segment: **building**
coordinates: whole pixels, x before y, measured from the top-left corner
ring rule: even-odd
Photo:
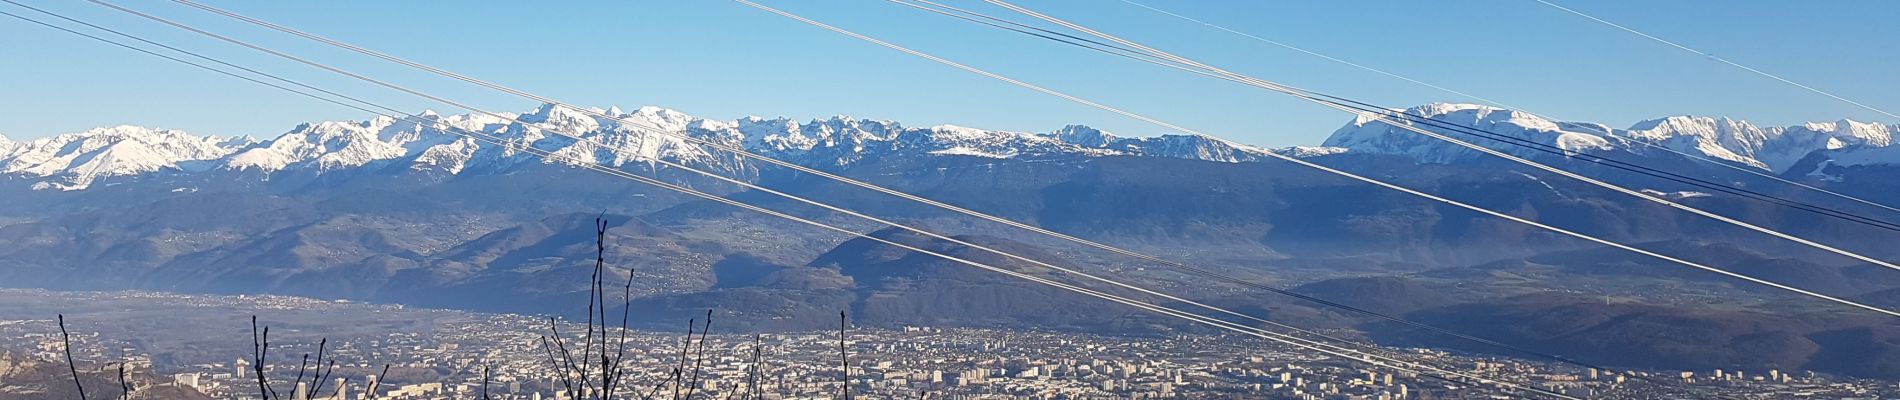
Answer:
[[[180,373],[173,376],[174,381],[181,385],[193,388],[198,390],[200,383],[200,373]]]

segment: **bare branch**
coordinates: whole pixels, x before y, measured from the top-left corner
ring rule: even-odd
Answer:
[[[559,376],[566,392],[571,394],[574,391],[567,372],[567,368],[555,358],[553,347],[550,343],[548,336],[541,336],[544,351],[547,355],[550,362],[559,372]]]
[[[565,366],[560,370],[564,380],[571,371],[581,371],[573,360],[572,354],[567,348],[558,331],[556,320],[552,316],[549,319],[552,340],[556,346],[565,362]],[[580,394],[579,390],[571,385],[567,388],[570,394],[569,398],[578,399]],[[585,374],[579,377],[582,385],[585,385]]]
[[[126,364],[122,362],[118,366],[118,378],[121,391],[120,399],[123,400],[129,399],[132,389],[132,385],[128,383],[125,368]]]
[[[303,383],[302,379],[304,376],[310,360],[310,353],[305,353],[302,357],[296,378],[293,379],[293,383]],[[295,400],[308,400],[306,399],[292,399]],[[295,397],[294,393],[292,397]]]
[[[697,391],[705,357],[705,349],[712,319],[713,310],[708,309],[705,324],[701,331],[697,352],[694,363],[691,382],[687,389],[687,393],[684,399],[690,400],[695,392]]]
[[[680,355],[677,365],[674,369],[673,386],[673,399],[679,399],[681,394],[681,388],[680,384],[683,383],[682,374],[685,369],[688,352],[692,345],[692,337],[695,326],[696,320],[689,319],[688,327],[688,331],[683,339]]]
[[[371,382],[366,391],[365,398],[368,399],[375,399],[381,383],[387,379],[387,373],[390,366],[389,364],[385,364],[382,369],[382,372],[376,377],[379,378]]]
[[[324,383],[334,370],[334,360],[331,360],[326,371],[324,363],[324,358],[327,348],[327,338],[321,338],[319,344],[319,349],[316,360],[315,371],[312,378],[309,394],[315,396],[320,393]],[[307,400],[305,399],[296,399],[299,400]]]
[[[269,327],[263,327],[260,333],[257,316],[253,315],[251,319],[253,331],[253,339],[254,351],[253,368],[261,398],[265,400],[273,399],[275,393],[269,386],[268,380],[265,375],[265,362],[268,352],[268,337]]]
[[[753,348],[754,353],[752,367],[749,378],[749,383],[750,387],[748,393],[754,398],[760,398],[758,386],[758,380],[762,367],[762,334],[755,334],[755,342]]]
[[[70,336],[63,320],[63,314],[56,315],[59,328],[61,332],[61,336],[65,354],[68,362],[68,366],[81,400],[86,400],[87,396],[84,387],[80,380],[72,352]]]
[[[841,389],[842,397],[846,400],[851,399],[849,388],[850,372],[849,368],[848,355],[846,347],[846,332],[848,321],[844,311],[840,311],[840,325],[839,344],[842,374],[841,377]]]

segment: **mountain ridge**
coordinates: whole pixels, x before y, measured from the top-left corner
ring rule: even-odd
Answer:
[[[1832,165],[1868,165],[1900,163],[1900,153],[1890,157],[1884,152],[1868,150],[1889,148],[1900,133],[1900,124],[1865,123],[1844,119],[1832,122],[1812,122],[1786,127],[1760,127],[1746,121],[1724,117],[1674,116],[1640,121],[1625,129],[1616,129],[1602,123],[1557,121],[1530,113],[1473,104],[1432,103],[1395,112],[1481,129],[1487,132],[1546,145],[1570,154],[1625,154],[1637,157],[1671,157],[1681,153],[1727,162],[1775,174],[1787,174],[1807,171],[1791,171],[1804,159],[1818,152],[1829,159],[1841,158]],[[1354,152],[1408,156],[1426,163],[1466,163],[1490,156],[1453,144],[1400,129],[1371,114],[1363,114],[1329,136],[1323,146],[1344,148]],[[1471,140],[1458,133],[1429,125],[1422,128],[1531,159],[1544,158],[1548,156],[1530,149],[1501,146],[1490,139]]]
[[[560,313],[584,295],[596,248],[594,218],[611,220],[606,257],[634,297],[642,315],[671,315],[710,308],[738,311],[730,327],[813,329],[842,308],[873,324],[1015,325],[1121,333],[1168,332],[1167,322],[1089,299],[1006,280],[929,257],[891,253],[893,248],[644,185],[388,118],[306,123],[270,139],[213,139],[132,127],[6,147],[0,161],[34,173],[0,174],[0,287],[279,294],[504,312]],[[1347,147],[1263,149],[1192,135],[1127,138],[1078,124],[1047,132],[995,131],[947,125],[924,127],[840,116],[802,122],[786,118],[704,119],[656,107],[599,110],[977,211],[1253,280],[1346,301],[1381,294],[1368,308],[1490,327],[1534,343],[1566,328],[1564,316],[1663,316],[1691,330],[1748,333],[1758,321],[1786,322],[1774,314],[1820,309],[1803,299],[1276,160],[1270,151],[1598,237],[1854,298],[1896,299],[1892,271],[1862,265],[1650,202],[1482,156],[1361,118],[1346,132],[1366,138]],[[989,247],[1145,282],[1168,292],[1312,326],[1379,330],[1345,315],[1138,263],[1087,247],[904,202],[837,182],[767,168],[669,136],[643,134],[577,109],[547,106],[524,113],[423,116],[535,148],[681,183],[715,195],[1012,269],[1024,264],[951,247],[782,198],[699,179],[649,161],[664,158],[847,209],[958,235]],[[1673,158],[1630,145],[1643,137],[1717,146],[1739,156],[1769,155],[1767,129],[1745,130],[1735,120],[1666,119],[1635,133],[1601,124],[1547,121],[1526,113],[1447,104],[1419,109],[1420,114],[1460,116],[1576,151]],[[1763,203],[1605,170],[1557,156],[1564,168],[1883,259],[1896,258],[1898,234]],[[1900,204],[1891,169],[1839,167],[1814,159],[1883,148],[1878,124],[1814,123],[1805,143],[1841,147],[1802,158],[1845,180],[1815,183],[1887,204]],[[1894,377],[1890,364],[1811,354],[1746,354],[1699,342],[1722,334],[1633,343],[1685,352],[1619,361],[1665,368],[1803,362],[1833,370]],[[1811,343],[1814,351],[1844,354],[1891,349],[1892,324],[1871,325],[1851,314],[1824,312],[1813,329],[1775,331],[1776,343]],[[1641,159],[1652,166],[1770,191],[1799,189],[1680,158]],[[1605,298],[1656,303],[1598,314],[1564,314]],[[545,125],[628,150],[620,154],[511,121]],[[1587,347],[1555,348],[1562,355],[1624,346],[1623,338],[1606,338]],[[1643,324],[1596,324],[1604,332],[1634,332],[1655,319],[1635,319]],[[1517,324],[1512,316],[1547,312],[1558,317]],[[1547,291],[1583,294],[1522,304]],[[1683,237],[1729,246],[1667,244]],[[1028,298],[1028,308],[994,299]]]
[[[1269,150],[1201,136],[1168,135],[1150,138],[1125,138],[1076,124],[1048,133],[1001,131],[946,125],[910,129],[897,122],[836,116],[802,123],[786,118],[747,117],[730,121],[706,119],[650,105],[627,112],[617,108],[580,110],[548,103],[527,113],[441,115],[429,111],[420,116],[447,126],[492,135],[514,145],[547,151],[570,161],[544,160],[539,163],[562,164],[596,162],[620,168],[661,159],[724,173],[744,173],[758,169],[738,156],[715,152],[675,136],[643,132],[645,125],[682,133],[696,139],[736,147],[813,167],[838,167],[873,158],[948,155],[994,158],[1130,155],[1174,157],[1228,162],[1259,161]],[[410,120],[380,117],[365,120],[305,122],[269,140],[194,135],[180,131],[127,126],[97,129],[20,142],[0,141],[0,172],[34,179],[34,190],[84,190],[100,178],[134,176],[158,172],[187,173],[214,171],[268,175],[300,171],[314,175],[400,163],[409,169],[459,174],[483,167],[500,170],[529,161],[523,152],[474,140]],[[558,135],[552,131],[571,133],[586,141]],[[87,160],[105,160],[103,166],[87,164]],[[590,141],[620,150],[607,150]]]
[[[542,160],[543,165],[594,162],[623,168],[662,159],[716,172],[744,175],[759,170],[746,159],[706,148],[673,136],[643,132],[636,125],[656,127],[812,167],[836,168],[884,157],[968,156],[997,159],[1054,157],[1149,156],[1223,162],[1250,162],[1270,159],[1269,152],[1296,157],[1315,157],[1347,152],[1404,156],[1423,163],[1469,163],[1488,156],[1456,145],[1398,129],[1369,114],[1359,116],[1331,134],[1321,145],[1267,149],[1204,136],[1173,134],[1128,138],[1076,123],[1047,132],[991,130],[950,125],[914,128],[895,121],[835,116],[801,122],[787,117],[714,120],[651,105],[628,111],[615,107],[580,110],[548,103],[526,113],[440,115],[429,110],[420,116],[450,126],[497,136],[511,144],[548,151],[575,162]],[[0,173],[27,178],[33,190],[84,190],[100,179],[160,173],[247,172],[265,175],[294,172],[318,175],[346,170],[400,164],[411,170],[445,173],[492,172],[532,162],[520,151],[480,142],[406,120],[378,117],[364,120],[305,122],[272,138],[200,136],[176,130],[121,125],[22,141],[0,137]],[[1471,104],[1432,103],[1397,111],[1459,124],[1548,145],[1568,153],[1626,154],[1638,157],[1677,157],[1675,151],[1780,175],[1824,175],[1827,168],[1900,163],[1900,149],[1893,148],[1900,125],[1843,120],[1767,128],[1727,117],[1672,116],[1640,121],[1623,130],[1592,122],[1555,121],[1530,113]],[[550,129],[574,133],[586,140],[622,149],[614,151],[552,133]],[[1508,153],[1536,158],[1546,156],[1526,149],[1502,147]]]

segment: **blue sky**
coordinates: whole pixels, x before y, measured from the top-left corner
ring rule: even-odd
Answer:
[[[553,3],[409,1],[209,2],[214,5],[579,104],[668,107],[704,117],[781,116],[803,119],[836,115],[898,120],[911,125],[955,124],[994,129],[1044,131],[1079,122],[1134,137],[1166,133],[1163,129],[953,70],[726,1]],[[1726,115],[1772,125],[1836,119],[1881,120],[1876,114],[1645,40],[1527,0],[1282,2],[1278,1],[1185,2],[1150,0],[1151,5],[1565,119],[1628,125],[1639,120],[1674,114]],[[363,113],[290,95],[5,18],[0,20],[0,97],[0,133],[18,140],[120,123],[154,126],[211,134],[271,137],[302,121],[364,118]],[[987,69],[1232,139],[1268,146],[1316,144],[1350,116],[1274,94],[1008,34],[875,0],[763,1],[763,3]],[[1900,61],[1900,1],[1565,1],[1569,6],[1879,107],[1900,109],[1900,81],[1892,77]],[[1117,1],[1024,1],[1017,3],[1250,75],[1388,106],[1466,99],[1183,22]],[[166,28],[81,1],[21,0],[30,4],[407,109],[463,112]],[[497,110],[530,110],[534,103],[359,57],[155,0],[127,5]],[[950,0],[951,4],[1007,14],[972,0]]]

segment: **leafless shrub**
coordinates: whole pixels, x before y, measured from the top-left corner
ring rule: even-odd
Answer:
[[[631,316],[631,288],[634,278],[630,273],[623,285],[622,304],[623,312],[616,338],[613,329],[609,324],[606,281],[609,274],[605,260],[606,240],[608,221],[604,218],[596,218],[594,222],[596,245],[596,256],[590,276],[584,330],[577,345],[571,348],[560,332],[558,319],[549,317],[549,334],[542,337],[542,345],[562,384],[567,398],[582,399],[593,393],[592,398],[604,400],[610,398],[618,391],[625,375],[626,337]]]
[[[608,400],[625,390],[627,370],[625,363],[628,328],[631,318],[631,308],[633,275],[629,274],[622,286],[622,313],[617,333],[609,324],[606,281],[611,274],[605,261],[606,235],[609,224],[603,217],[594,221],[597,255],[590,275],[585,324],[578,341],[572,344],[560,331],[560,320],[548,318],[548,334],[541,336],[544,355],[554,368],[567,398]],[[672,367],[663,374],[666,378],[651,387],[642,394],[636,389],[633,394],[643,399],[653,399],[664,390],[670,391],[670,398],[680,400],[690,399],[701,391],[708,361],[709,336],[713,311],[708,309],[703,320],[695,318],[688,321],[686,335],[682,338],[679,356]],[[756,376],[752,387],[756,393]]]
[[[320,399],[325,383],[336,369],[335,359],[325,360],[327,353],[327,338],[322,338],[319,342],[314,364],[310,353],[304,353],[301,358],[297,374],[292,383],[306,385],[307,391],[306,396]],[[255,315],[251,317],[253,339],[253,349],[252,370],[256,377],[260,399],[267,400],[282,398],[275,390],[266,372],[271,344],[269,336],[270,327],[261,325]],[[344,389],[340,386],[333,389],[332,396]],[[306,374],[311,378],[308,382],[304,380]]]

